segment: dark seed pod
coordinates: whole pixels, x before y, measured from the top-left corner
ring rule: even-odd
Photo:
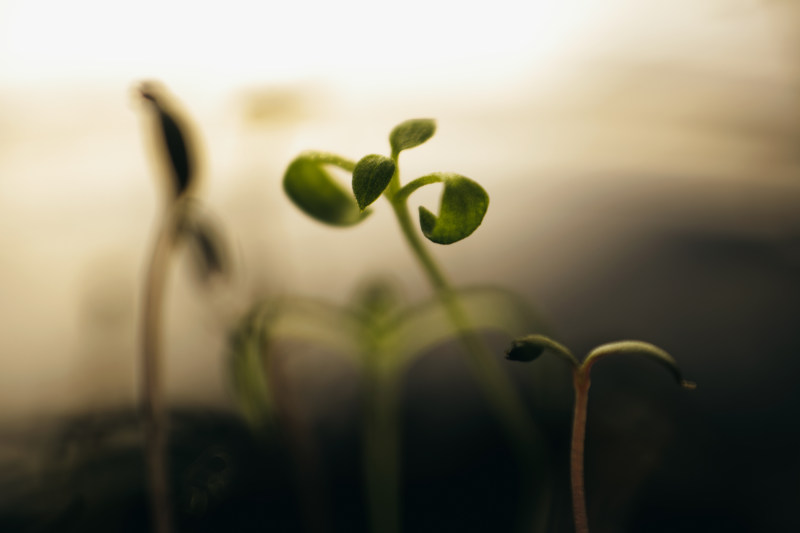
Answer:
[[[161,86],[154,82],[143,82],[139,87],[139,92],[144,99],[151,103],[158,116],[162,144],[167,157],[173,184],[175,198],[181,197],[193,185],[195,170],[194,154],[188,142],[187,127],[185,122],[168,102],[169,97]]]
[[[522,362],[529,362],[534,360],[541,356],[544,351],[544,347],[526,342],[514,341],[511,347],[507,350],[506,355],[508,360]]]

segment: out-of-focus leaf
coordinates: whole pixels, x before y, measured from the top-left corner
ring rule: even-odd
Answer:
[[[298,339],[319,344],[329,350],[350,357],[357,357],[359,349],[358,342],[359,330],[362,326],[360,319],[348,309],[322,300],[294,296],[280,299],[275,302],[275,310],[269,325],[269,333],[272,338],[291,339]]]
[[[596,361],[609,355],[634,355],[647,357],[657,362],[667,368],[676,380],[678,384],[685,388],[692,389],[696,388],[696,384],[684,379],[681,371],[673,357],[664,350],[650,343],[639,341],[626,340],[604,344],[593,349],[588,355],[583,365],[587,371]]]
[[[436,178],[444,184],[444,189],[441,199],[439,215],[435,215],[424,207],[420,206],[419,213],[421,229],[426,238],[438,244],[451,244],[465,238],[474,232],[480,225],[488,208],[489,200],[488,194],[480,185],[466,177],[455,174],[446,173],[439,173],[421,178],[426,179]]]
[[[276,347],[281,341],[298,340],[323,346],[328,350],[356,360],[361,356],[359,341],[363,324],[354,314],[343,308],[317,300],[299,297],[292,297],[267,301],[255,306],[231,335],[229,345],[229,368],[234,396],[244,417],[255,427],[265,427],[273,418],[276,407],[270,372],[272,359],[277,355]]]
[[[162,145],[168,162],[166,166],[170,169],[175,198],[179,197],[188,191],[195,181],[195,169],[194,148],[189,144],[188,126],[186,122],[169,102],[169,96],[160,84],[153,82],[143,82],[138,88],[143,98],[150,102],[158,116]]]
[[[352,188],[359,207],[362,211],[380,197],[383,192],[389,184],[394,174],[396,167],[395,162],[391,159],[384,156],[372,154],[364,157],[357,163],[353,172]]]
[[[308,215],[321,222],[337,226],[351,226],[363,220],[369,213],[360,209],[354,197],[330,175],[324,166],[331,165],[353,172],[355,164],[335,155],[316,152],[305,152],[291,162],[284,175],[283,186],[286,193],[295,204]]]
[[[216,275],[225,275],[227,272],[227,255],[224,251],[221,240],[211,226],[202,225],[195,228],[192,234],[193,238],[190,241],[192,248],[195,253],[195,263],[197,266],[199,274],[202,280],[206,281]]]
[[[262,428],[273,421],[274,413],[274,404],[267,374],[264,356],[267,340],[265,325],[268,316],[264,307],[259,306],[253,309],[242,321],[229,337],[229,354],[228,361],[232,392],[245,419],[254,427]]]
[[[196,208],[183,209],[183,217],[178,226],[182,239],[187,243],[192,254],[192,263],[201,282],[206,283],[219,276],[226,277],[231,273],[230,258],[226,241],[218,225],[202,211]]]
[[[398,124],[391,132],[389,138],[393,155],[396,156],[401,151],[415,147],[422,144],[432,137],[436,130],[436,122],[432,119],[411,119]]]
[[[428,348],[458,335],[451,318],[439,299],[433,298],[423,303],[406,309],[387,325],[380,346],[388,365],[399,366],[408,364]],[[460,303],[465,311],[473,328],[479,331],[504,333],[511,338],[522,335],[526,331],[547,329],[544,322],[525,301],[511,291],[495,287],[472,287],[455,291]]]
[[[399,308],[402,302],[402,292],[395,280],[388,278],[375,278],[362,283],[355,292],[351,305],[354,311],[364,316],[365,322],[379,322],[384,320]]]
[[[176,197],[179,196],[188,190],[194,176],[194,162],[191,157],[189,149],[186,142],[186,137],[174,117],[164,110],[160,110],[159,116],[166,149],[170,159],[173,172]]]

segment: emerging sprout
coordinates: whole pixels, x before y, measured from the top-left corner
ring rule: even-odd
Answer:
[[[571,482],[573,501],[573,509],[576,533],[589,533],[586,507],[583,468],[583,464],[588,395],[590,384],[590,368],[599,360],[610,355],[636,355],[651,359],[666,367],[681,386],[688,389],[696,388],[695,383],[685,380],[675,360],[664,350],[652,344],[640,341],[619,341],[598,346],[590,352],[582,363],[563,345],[543,335],[529,335],[515,340],[506,353],[509,360],[527,362],[532,361],[548,350],[569,362],[573,370],[573,380],[575,391],[575,403],[573,419],[571,450]]]

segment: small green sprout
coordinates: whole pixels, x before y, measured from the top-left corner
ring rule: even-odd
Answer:
[[[466,177],[451,173],[433,173],[414,180],[401,188],[399,178],[398,158],[401,151],[419,146],[432,137],[436,129],[435,121],[428,119],[414,119],[402,123],[394,128],[390,135],[391,157],[370,154],[355,162],[328,153],[312,151],[302,153],[290,164],[284,176],[284,191],[299,208],[318,221],[337,226],[348,226],[361,222],[371,212],[367,209],[383,194],[397,211],[407,210],[406,202],[411,194],[422,186],[437,183],[444,185],[438,216],[424,207],[419,208],[420,226],[425,237],[438,244],[452,244],[469,236],[481,225],[489,203],[488,194],[480,185]],[[352,173],[352,196],[332,177],[326,168],[332,166]]]
[[[489,196],[479,184],[467,177],[452,173],[430,173],[401,186],[399,158],[401,152],[418,146],[429,140],[436,131],[436,122],[431,119],[412,119],[401,123],[392,129],[389,136],[391,156],[370,154],[355,162],[334,154],[314,151],[303,152],[292,161],[285,172],[283,182],[284,190],[297,207],[316,220],[330,225],[342,227],[360,223],[370,214],[372,205],[381,195],[389,202],[405,239],[427,276],[443,309],[461,341],[471,372],[501,419],[522,464],[532,468],[531,453],[538,440],[535,425],[516,390],[484,339],[476,330],[461,298],[427,249],[414,226],[407,203],[411,194],[423,186],[440,183],[444,186],[437,215],[424,207],[419,207],[419,224],[422,235],[434,243],[448,245],[463,240],[479,228],[488,209]],[[352,173],[351,194],[333,178],[330,169]],[[399,531],[399,525],[391,518],[381,521],[377,516],[374,530],[384,532]],[[384,512],[384,517],[399,516],[395,510],[391,513]]]
[[[572,366],[575,395],[571,448],[571,482],[574,520],[576,533],[589,533],[586,506],[583,468],[584,459],[585,429],[587,413],[588,393],[590,386],[590,369],[597,361],[610,355],[632,355],[643,356],[655,361],[667,368],[681,387],[692,390],[697,386],[692,382],[685,380],[675,360],[664,350],[652,344],[640,341],[619,341],[601,345],[591,350],[582,363],[563,345],[543,335],[528,335],[515,340],[507,352],[507,360],[525,362],[534,361],[546,351],[550,351],[568,362]]]

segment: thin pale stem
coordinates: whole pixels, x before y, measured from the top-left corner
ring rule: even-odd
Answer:
[[[170,533],[172,526],[171,508],[167,477],[168,466],[167,451],[167,416],[164,404],[161,370],[161,331],[164,291],[169,261],[174,243],[177,208],[168,211],[160,226],[146,275],[143,311],[142,348],[142,370],[140,398],[144,423],[145,455],[153,528],[154,533]]]
[[[573,512],[576,533],[589,533],[584,482],[584,455],[585,433],[587,413],[588,395],[590,384],[588,368],[575,368],[573,376],[574,380],[575,398],[570,459],[572,464],[570,465]]]

